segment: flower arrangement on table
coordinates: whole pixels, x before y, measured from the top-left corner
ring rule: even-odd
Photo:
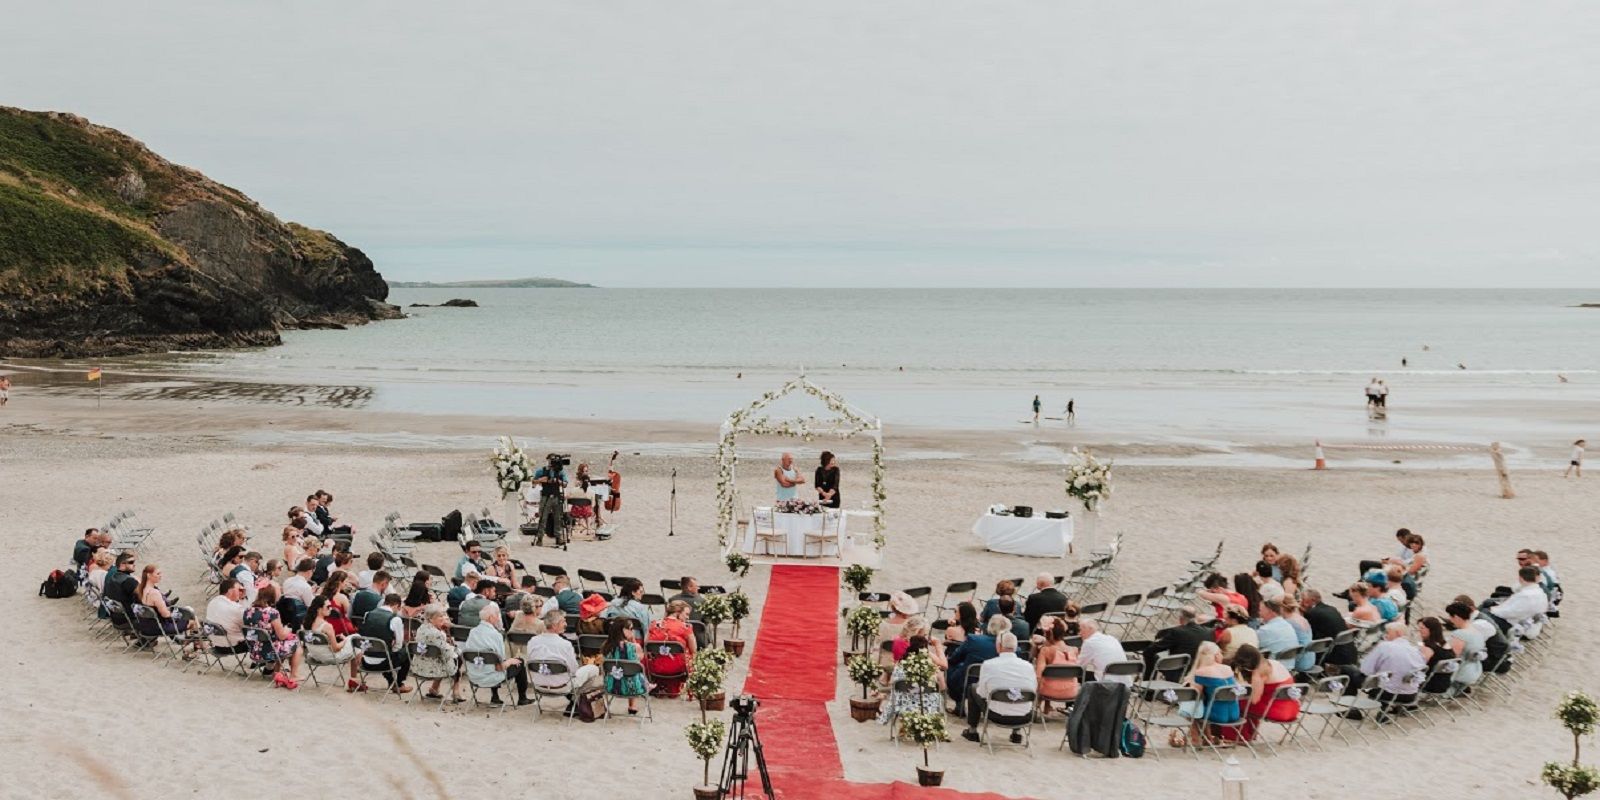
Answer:
[[[815,515],[823,513],[823,508],[818,502],[799,498],[776,501],[773,507],[774,512],[781,513],[803,515]]]
[[[1073,449],[1068,461],[1065,486],[1067,495],[1082,503],[1086,511],[1095,511],[1100,504],[1112,494],[1111,475],[1111,463],[1098,461],[1090,452]]]
[[[502,499],[516,494],[531,481],[537,468],[525,452],[508,436],[502,436],[490,456],[491,468],[495,475],[496,483],[500,490]]]

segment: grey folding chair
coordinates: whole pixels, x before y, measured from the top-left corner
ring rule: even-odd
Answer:
[[[1143,704],[1145,712],[1139,719],[1145,729],[1147,742],[1153,742],[1156,737],[1151,736],[1151,729],[1175,729],[1185,732],[1184,743],[1180,749],[1187,750],[1198,762],[1199,750],[1188,735],[1193,720],[1176,712],[1185,703],[1199,703],[1200,692],[1192,687],[1177,686],[1152,691],[1152,700]],[[1153,753],[1159,762],[1161,748],[1158,744],[1147,744],[1147,751]],[[1153,702],[1159,702],[1164,707],[1157,711],[1151,711]]]
[[[990,732],[991,726],[1003,729],[1011,733],[1020,733],[1022,738],[1020,743],[1005,742],[1001,746],[1020,746],[1025,750],[1030,748],[1033,719],[1032,711],[1038,700],[1037,692],[1017,689],[997,689],[988,694],[988,705],[985,709],[983,725],[979,735],[992,755],[995,744]],[[1024,717],[1025,722],[1017,723],[1003,721],[993,709],[995,702],[1019,704],[1025,703],[1030,710]]]
[[[569,725],[576,712],[576,696],[577,688],[573,683],[573,676],[566,663],[558,660],[541,660],[527,661],[526,666],[529,679],[529,688],[534,696],[536,712],[541,718],[545,710],[542,702],[545,697],[560,697],[567,701],[567,709],[562,713]],[[564,681],[557,685],[556,680]]]
[[[496,690],[509,684],[509,676],[502,675],[501,681],[481,683],[473,677],[471,667],[498,667],[502,661],[499,655],[492,651],[463,651],[461,655],[463,674],[469,684],[471,702],[474,708],[478,705],[478,689],[487,689]],[[503,698],[499,706],[502,713],[517,702],[515,698]]]
[[[613,686],[620,686],[622,682],[636,677],[645,678],[645,668],[641,662],[627,659],[608,659],[603,660],[601,667],[603,676],[609,679],[605,682],[604,696],[607,720],[612,719],[611,702],[614,697],[621,697],[626,701],[631,696],[618,693],[613,690]],[[642,696],[645,707],[645,715],[639,718],[641,722],[646,720],[653,721],[653,712],[650,701],[650,696],[647,690]]]
[[[1234,740],[1242,744],[1255,759],[1259,758],[1253,745],[1245,735],[1245,728],[1250,722],[1249,718],[1242,713],[1237,721],[1229,723],[1220,723],[1209,720],[1211,708],[1226,703],[1238,704],[1242,701],[1248,699],[1250,690],[1248,686],[1235,684],[1218,687],[1213,692],[1206,709],[1207,744],[1220,761],[1223,756],[1217,741],[1219,737],[1213,735],[1213,730],[1233,730],[1235,734]]]
[[[1259,736],[1267,725],[1276,725],[1282,729],[1282,735],[1277,744],[1284,745],[1300,729],[1298,724],[1310,694],[1310,684],[1295,683],[1277,687],[1273,693],[1269,709],[1278,702],[1286,700],[1295,702],[1300,709],[1293,720],[1285,721],[1274,720],[1264,717],[1258,719],[1255,727]],[[1277,755],[1277,750],[1270,738],[1262,735],[1262,743],[1272,755]]]

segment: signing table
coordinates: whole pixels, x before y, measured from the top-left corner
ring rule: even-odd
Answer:
[[[802,557],[807,555],[806,534],[822,534],[825,519],[830,535],[838,538],[811,547],[809,556],[835,557],[839,555],[838,543],[848,536],[848,520],[853,516],[863,516],[861,512],[847,511],[842,514],[837,510],[829,509],[817,514],[798,514],[774,512],[770,507],[757,507],[754,520],[747,525],[740,539],[741,549],[746,554]],[[756,540],[757,528],[767,530],[765,518],[770,515],[774,532],[786,537],[787,548],[781,543],[767,543]]]
[[[1068,545],[1073,540],[1073,522],[1071,518],[1052,519],[1041,517],[1019,517],[986,513],[977,520],[971,530],[983,541],[986,549],[997,552],[1036,557],[1066,557]]]

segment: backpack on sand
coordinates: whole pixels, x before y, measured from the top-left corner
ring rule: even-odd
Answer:
[[[72,597],[77,593],[78,581],[74,574],[57,569],[52,571],[40,587],[38,595],[52,599],[58,599]]]
[[[1146,750],[1146,739],[1144,733],[1131,721],[1125,720],[1122,724],[1120,742],[1120,749],[1122,756],[1130,758],[1140,758]]]

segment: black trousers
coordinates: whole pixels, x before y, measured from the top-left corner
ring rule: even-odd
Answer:
[[[972,729],[977,729],[984,719],[987,706],[987,698],[978,696],[976,692],[971,692],[965,700],[966,706],[966,716],[968,727]],[[996,715],[995,718],[997,722],[1007,725],[1023,725],[1030,721],[1032,714],[1015,716],[1005,715]]]
[[[362,667],[364,671],[373,672],[382,672],[386,681],[392,687],[398,684],[404,683],[409,674],[410,665],[408,656],[403,652],[393,653],[391,659],[379,664],[373,664],[366,661],[364,657]]]
[[[517,698],[519,701],[527,698],[527,672],[520,664],[510,670],[508,677],[513,681],[516,686],[518,691]],[[491,690],[491,696],[494,700],[498,701],[500,697],[499,692],[500,687],[496,687]]]

